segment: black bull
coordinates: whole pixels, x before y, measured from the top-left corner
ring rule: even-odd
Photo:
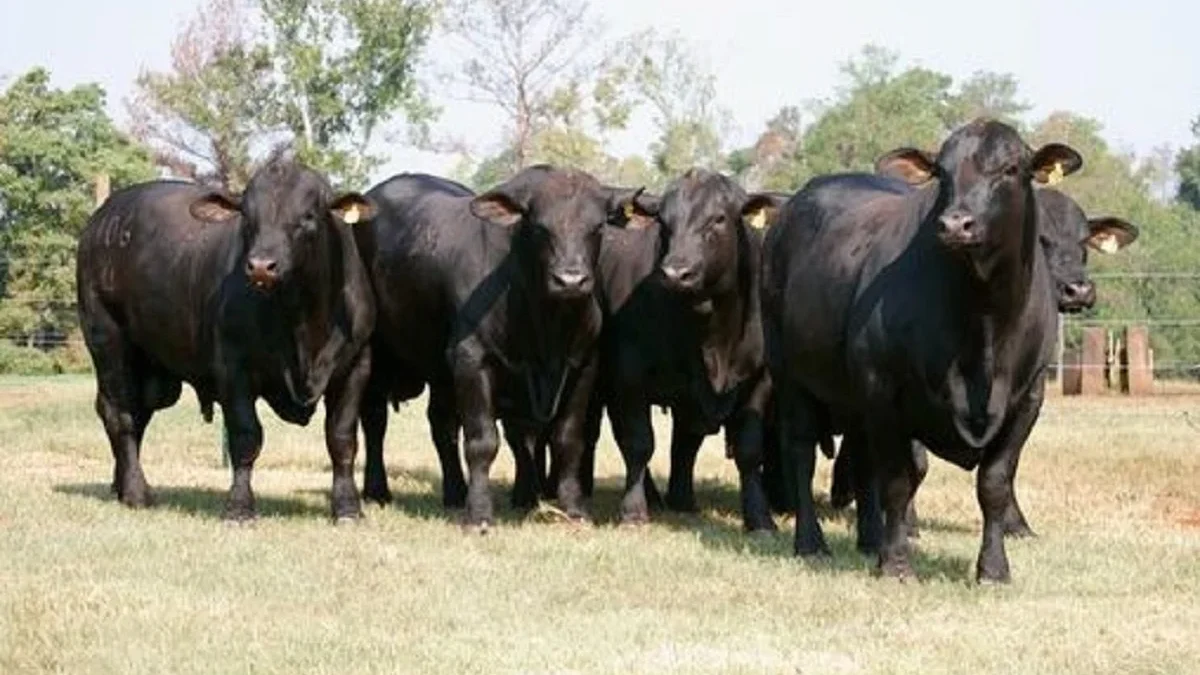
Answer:
[[[980,119],[952,133],[933,162],[917,151],[895,152],[890,161],[933,179],[918,190],[880,176],[853,174],[815,178],[787,203],[766,239],[763,296],[767,359],[780,409],[781,447],[797,481],[796,553],[809,554],[826,549],[812,503],[813,444],[832,431],[863,428],[886,514],[885,532],[870,527],[873,496],[860,500],[859,547],[880,550],[880,570],[891,575],[911,575],[904,522],[917,480],[911,438],[964,468],[978,468],[978,492],[985,528],[976,572],[979,580],[1007,581],[1010,571],[1003,543],[1003,515],[1011,499],[1011,476],[1041,405],[1046,367],[1052,355],[1056,306],[1046,257],[1040,244],[1033,183],[1076,171],[1083,162],[1071,148],[1053,143],[1033,152],[1009,126]]]
[[[1092,307],[1096,297],[1095,286],[1087,277],[1086,269],[1088,248],[1103,254],[1113,254],[1137,240],[1139,230],[1127,221],[1113,217],[1087,218],[1078,204],[1066,194],[1050,187],[1037,190],[1039,237],[1042,243],[1055,289],[1059,312],[1073,313]],[[854,457],[865,457],[865,438],[859,430],[847,430],[834,465],[830,501],[833,508],[843,508],[853,501]],[[1011,502],[1005,512],[1004,529],[1008,536],[1030,536],[1034,534],[1017,501],[1014,488]],[[928,467],[924,446],[914,441],[913,448],[919,479],[923,479]],[[915,510],[910,508],[907,517],[909,536],[919,536]],[[781,496],[775,506],[787,504],[777,481],[772,496]],[[877,166],[877,171],[885,176],[889,169],[885,156]]]
[[[375,187],[367,194],[381,209],[371,228],[359,231],[359,242],[378,298],[380,321],[373,343],[377,357],[362,414],[367,450],[365,497],[382,502],[390,500],[382,448],[387,418],[387,402],[413,398],[429,385],[428,419],[443,471],[443,501],[448,508],[466,506],[466,523],[485,529],[494,517],[488,485],[490,466],[498,451],[497,419],[518,462],[513,504],[526,508],[536,502],[538,482],[533,470],[533,444],[547,440],[566,471],[554,488],[563,511],[573,518],[587,517],[577,479],[585,414],[595,376],[596,342],[602,321],[595,289],[595,269],[602,230],[652,218],[637,198],[640,190],[611,190],[583,172],[538,165],[524,170],[497,188],[477,196],[460,184],[427,175],[399,175]],[[470,481],[463,477],[456,440],[461,422]]]
[[[93,215],[80,237],[77,262],[78,302],[83,334],[94,363],[98,385],[96,408],[109,438],[114,459],[113,487],[123,504],[143,507],[152,501],[140,463],[141,440],[154,412],[175,404],[185,381],[196,390],[205,420],[211,420],[213,402],[221,403],[234,473],[225,517],[241,521],[256,515],[250,475],[264,439],[254,403],[261,396],[283,420],[306,425],[323,396],[326,404],[325,439],[333,469],[332,508],[336,519],[362,515],[353,477],[358,403],[369,373],[370,355],[366,345],[374,325],[374,303],[348,223],[370,219],[372,207],[360,194],[334,195],[324,177],[287,159],[276,158],[255,174],[241,198],[181,182],[158,181],[129,187],[112,195]]]

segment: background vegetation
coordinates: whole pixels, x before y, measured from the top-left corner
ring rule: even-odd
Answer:
[[[1120,215],[1141,227],[1141,240],[1118,256],[1093,256],[1102,299],[1086,319],[1168,321],[1151,329],[1156,362],[1162,369],[1189,375],[1186,365],[1200,363],[1200,328],[1171,322],[1200,320],[1200,285],[1192,275],[1200,266],[1200,139],[1200,110],[1193,126],[1197,144],[1138,157],[1109,146],[1100,121],[1062,110],[1035,120],[1014,76],[980,71],[961,81],[934,70],[906,65],[901,55],[869,44],[842,65],[841,84],[822,101],[799,101],[776,112],[749,147],[729,147],[731,118],[716,96],[715,79],[681,37],[646,31],[631,35],[609,35],[586,0],[209,0],[172,41],[170,69],[140,74],[128,106],[130,124],[120,129],[106,113],[104,92],[97,84],[57,90],[45,69],[10,75],[0,95],[0,372],[86,368],[86,358],[54,351],[79,343],[74,308],[74,242],[93,205],[93,180],[103,173],[115,188],[161,174],[241,188],[259,159],[286,143],[340,184],[362,188],[385,159],[369,151],[381,140],[460,154],[455,177],[483,189],[528,164],[545,161],[580,166],[608,182],[657,188],[689,166],[701,165],[729,172],[751,189],[795,190],[816,173],[869,169],[878,154],[903,144],[934,148],[951,129],[980,114],[1002,118],[1020,127],[1031,143],[1066,141],[1084,153],[1084,170],[1061,185],[1093,215]],[[480,153],[437,129],[438,101],[466,100],[491,106],[502,123],[490,152]],[[612,139],[638,115],[652,121],[655,138],[640,154],[614,155]],[[426,65],[426,46],[439,40],[461,58],[438,72]]]

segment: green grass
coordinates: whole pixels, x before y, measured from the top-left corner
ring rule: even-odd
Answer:
[[[903,584],[871,577],[871,562],[854,553],[850,514],[823,514],[834,559],[810,564],[791,557],[789,521],[777,537],[747,538],[739,530],[734,469],[713,437],[703,450],[699,466],[701,515],[658,517],[654,525],[632,530],[613,527],[622,464],[607,434],[600,454],[597,526],[581,529],[547,519],[510,517],[487,537],[467,536],[439,508],[437,465],[419,403],[392,416],[387,458],[398,503],[389,509],[370,508],[362,525],[338,529],[328,523],[328,476],[319,423],[303,429],[284,425],[264,411],[267,441],[254,479],[263,518],[252,528],[229,528],[218,520],[229,476],[220,466],[219,426],[203,424],[191,393],[152,422],[144,449],[144,465],[160,506],[139,513],[122,508],[108,494],[112,458],[91,402],[95,384],[86,377],[0,378],[0,673],[989,673],[1200,673],[1200,450],[1199,395],[1050,400],[1024,456],[1017,489],[1039,539],[1009,543],[1014,584],[982,589],[971,583],[980,522],[971,475],[937,461],[918,499],[924,531],[915,560],[920,582]],[[506,504],[513,462],[504,449],[494,471],[498,504]],[[827,490],[829,463],[821,459],[818,493]],[[656,475],[665,483],[665,451],[655,459]],[[659,418],[659,445],[669,437]]]

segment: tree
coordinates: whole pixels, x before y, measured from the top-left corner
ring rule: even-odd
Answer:
[[[812,175],[851,170],[870,171],[875,160],[883,153],[900,146],[935,148],[949,132],[977,116],[989,116],[1015,123],[1030,106],[1017,98],[1018,84],[1013,76],[982,71],[975,73],[955,89],[951,76],[916,66],[898,72],[899,54],[870,44],[841,66],[843,82],[831,100],[809,103],[808,110],[813,122],[800,133],[798,109],[786,107],[759,138],[754,150],[741,153],[755,164],[743,170],[748,178],[757,181],[766,188],[781,190],[796,189]]]
[[[0,98],[0,299],[0,336],[18,335],[30,342],[52,341],[74,327],[74,259],[76,238],[93,209],[93,182],[98,174],[108,174],[115,187],[153,178],[154,172],[148,151],[117,129],[105,111],[105,91],[95,83],[62,90],[51,88],[49,72],[36,68],[17,78]]]
[[[281,143],[294,145],[298,158],[329,174],[337,182],[361,185],[382,161],[367,149],[399,112],[404,115],[414,136],[422,137],[435,113],[417,79],[416,68],[433,23],[434,0],[209,0],[172,44],[172,69],[166,73],[142,72],[130,110],[135,132],[156,148],[159,162],[178,174],[240,187],[253,171],[254,159]],[[253,36],[246,27],[258,25],[263,29]]]
[[[589,16],[587,3],[580,0],[447,0],[443,10],[443,28],[451,38],[461,43],[468,55],[454,67],[455,74],[445,77],[451,86],[459,88],[463,99],[500,108],[509,126],[505,143],[507,162],[505,173],[514,172],[528,165],[535,154],[535,136],[553,123],[557,113],[561,115],[565,97],[576,97],[571,103],[576,109],[586,69],[583,58],[588,52],[597,29]],[[600,60],[592,56],[593,66]]]
[[[253,170],[253,148],[271,129],[270,111],[274,84],[271,56],[266,46],[252,44],[246,30],[250,14],[243,0],[208,0],[171,44],[171,71],[162,73],[145,70],[137,77],[135,95],[127,102],[133,134],[155,150],[156,162],[175,175],[242,190]]]
[[[638,62],[633,70],[632,79],[638,93],[651,107],[659,134],[650,149],[652,162],[663,182],[696,165],[717,169],[724,166],[721,139],[729,129],[729,112],[716,104],[716,77],[701,66],[683,41],[676,36],[659,39],[650,32],[637,37],[636,42],[641,49],[631,50]]]
[[[418,58],[427,41],[434,17],[434,0],[259,0],[267,41],[277,78],[271,114],[290,134],[299,158],[348,184],[364,184],[370,171],[383,161],[367,152],[368,145],[399,111],[404,113],[411,131],[420,137],[436,114],[416,77]]]
[[[1200,210],[1200,116],[1192,122],[1191,128],[1193,135],[1199,142],[1195,145],[1181,150],[1176,158],[1175,169],[1179,177],[1179,184],[1177,196],[1179,201],[1190,206],[1194,209]]]

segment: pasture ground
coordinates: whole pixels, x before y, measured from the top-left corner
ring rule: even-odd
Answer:
[[[262,519],[252,527],[230,528],[218,520],[229,476],[220,465],[219,426],[203,424],[190,390],[178,406],[155,417],[148,432],[143,461],[159,506],[134,513],[110,497],[111,455],[92,405],[92,378],[0,378],[0,673],[741,673],[1200,673],[1200,421],[1200,397],[1050,399],[1023,459],[1017,492],[1040,538],[1008,544],[1015,582],[1010,587],[976,587],[972,582],[980,520],[971,475],[936,460],[918,499],[924,533],[914,563],[921,580],[904,584],[872,578],[868,561],[853,551],[852,514],[822,514],[834,557],[815,564],[792,559],[789,519],[776,537],[748,538],[740,531],[734,470],[715,436],[705,445],[699,465],[701,514],[658,517],[654,525],[632,530],[613,527],[622,467],[605,425],[595,527],[582,529],[505,510],[505,522],[486,537],[465,536],[440,509],[439,476],[420,401],[392,414],[387,457],[397,503],[388,509],[370,508],[362,525],[336,528],[328,524],[328,470],[319,425],[288,427],[264,409],[267,442],[254,477]],[[494,472],[498,504],[507,504],[512,458],[503,448]],[[667,428],[660,417],[656,477],[665,485]],[[818,491],[824,501],[830,463],[821,459]]]

